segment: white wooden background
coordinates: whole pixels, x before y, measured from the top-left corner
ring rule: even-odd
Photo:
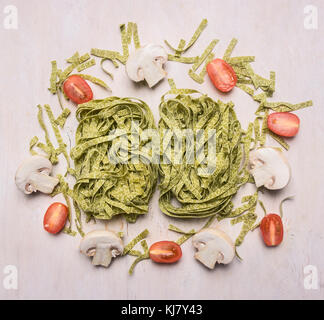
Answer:
[[[0,299],[194,299],[229,299],[324,298],[324,238],[323,138],[324,131],[323,90],[324,49],[323,40],[324,2],[320,0],[220,1],[138,0],[134,1],[118,0],[69,0],[65,1],[35,0],[0,0],[0,21],[5,17],[3,10],[6,5],[15,5],[18,10],[18,30],[7,30],[0,24],[1,57],[0,62],[1,99],[0,120]],[[119,24],[129,21],[137,22],[142,43],[154,42],[162,44],[165,38],[176,46],[181,36],[188,40],[203,18],[208,18],[208,25],[198,41],[188,52],[189,56],[200,54],[213,38],[221,39],[215,53],[221,57],[232,36],[240,39],[234,55],[256,55],[255,69],[266,76],[271,69],[277,71],[277,90],[273,99],[295,102],[313,99],[315,107],[299,111],[301,126],[299,135],[290,141],[291,148],[287,155],[292,166],[293,176],[290,185],[281,192],[267,192],[261,197],[269,211],[276,212],[282,197],[296,195],[295,200],[285,203],[285,239],[280,247],[269,249],[264,246],[258,230],[248,236],[239,251],[244,261],[236,260],[228,266],[218,266],[211,272],[193,259],[194,250],[189,240],[183,247],[183,257],[179,263],[168,266],[155,264],[148,260],[138,264],[132,277],[127,272],[134,257],[124,257],[114,261],[109,269],[93,267],[88,258],[80,254],[78,248],[80,237],[71,237],[64,234],[53,236],[45,232],[42,225],[43,215],[52,200],[41,194],[26,196],[17,189],[14,183],[15,170],[23,158],[28,155],[28,142],[35,135],[44,137],[36,118],[36,104],[50,103],[57,116],[60,110],[56,99],[48,91],[51,60],[57,59],[59,66],[77,50],[81,53],[88,52],[92,47],[121,50]],[[126,243],[146,227],[150,230],[149,243],[166,239],[177,239],[178,235],[166,229],[170,222],[186,228],[202,226],[202,221],[182,222],[163,216],[158,207],[158,191],[156,191],[148,215],[133,225],[127,225],[117,218],[105,226],[117,231],[126,231]],[[187,76],[188,65],[168,62],[167,69],[170,77],[174,78],[178,87],[195,88],[207,93],[215,99],[232,100],[244,128],[250,120],[257,106],[248,95],[238,89],[227,95],[220,95],[208,80],[202,85],[197,84]],[[158,101],[168,87],[166,80],[152,90],[142,85],[136,85],[128,80],[123,66],[114,71],[115,80],[111,81],[97,66],[88,71],[108,81],[114,95],[139,97],[149,104],[158,122]],[[310,3],[318,7],[319,23],[317,30],[305,30],[303,8]],[[304,268],[307,264],[316,266],[319,274],[319,290],[304,289]],[[18,268],[18,290],[7,290],[1,285],[6,275],[2,272],[8,264]],[[74,116],[75,107],[71,105],[73,112],[67,123],[64,133],[64,141],[74,140],[75,121]],[[233,228],[224,220],[224,227],[234,239],[238,234],[240,226]],[[107,93],[93,86],[96,97],[105,97]],[[99,223],[86,226],[86,230],[105,227]],[[64,172],[63,165],[55,167],[55,173]],[[244,189],[237,198],[252,191]],[[257,213],[262,217],[262,211],[258,206]],[[63,200],[59,195],[55,200]]]

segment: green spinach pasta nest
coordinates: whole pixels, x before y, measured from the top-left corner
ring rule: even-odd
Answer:
[[[102,100],[94,100],[79,106],[77,110],[77,119],[79,123],[76,133],[76,144],[71,152],[71,156],[74,161],[76,181],[73,192],[75,200],[89,218],[104,219],[110,219],[116,215],[123,214],[128,222],[135,222],[138,216],[148,212],[148,205],[156,184],[158,172],[157,165],[151,163],[139,155],[140,150],[135,150],[131,153],[126,151],[123,158],[124,162],[110,161],[109,155],[116,145],[117,139],[123,139],[130,143],[132,135],[132,124],[137,123],[139,131],[147,129],[156,129],[152,113],[146,103],[138,99],[110,97]],[[130,157],[138,155],[139,162],[130,161]]]
[[[197,145],[194,162],[190,163],[185,162],[177,163],[173,161],[161,163],[159,167],[160,181],[159,187],[160,191],[159,206],[164,214],[178,218],[203,218],[216,215],[227,216],[231,215],[233,204],[231,200],[241,186],[249,181],[249,174],[246,168],[245,159],[247,159],[251,141],[251,132],[247,133],[243,132],[234,110],[234,103],[224,103],[220,101],[215,101],[206,95],[200,95],[196,90],[182,89],[173,89],[169,93],[175,95],[167,99],[163,95],[159,108],[161,117],[159,124],[160,135],[165,135],[164,144],[174,146],[174,137],[184,129],[191,129],[194,133],[193,141],[183,141],[182,157],[187,157],[192,150],[189,146],[199,139],[203,142],[198,145],[207,158],[208,154],[207,142],[212,138],[205,134],[198,138],[200,129],[207,133],[210,129],[215,129],[214,137],[216,144],[214,149],[215,155],[214,167],[209,172],[206,164],[197,157]],[[173,131],[173,137],[166,138],[167,129]],[[193,139],[186,136],[184,140]],[[182,136],[176,139],[181,140]],[[251,131],[252,127],[247,130]]]

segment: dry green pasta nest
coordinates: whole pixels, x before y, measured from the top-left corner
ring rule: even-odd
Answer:
[[[194,133],[202,129],[206,131],[210,129],[216,129],[216,167],[212,174],[204,174],[205,164],[196,160],[192,163],[161,163],[159,167],[160,179],[160,192],[159,205],[161,210],[167,215],[178,218],[202,218],[219,214],[224,216],[229,215],[233,207],[231,200],[242,184],[248,181],[249,175],[245,167],[244,160],[248,153],[251,140],[250,135],[246,135],[243,131],[235,113],[233,103],[224,103],[220,101],[215,101],[206,95],[192,96],[198,92],[191,90],[182,90],[175,89],[168,92],[177,94],[169,99],[162,98],[159,108],[161,118],[159,122],[160,135],[166,129],[173,129],[175,135],[177,134],[174,129],[191,129]],[[204,149],[206,149],[208,137],[203,140]],[[185,149],[183,153],[183,158],[189,150]],[[243,148],[246,141],[246,145],[247,149]],[[197,135],[193,136],[197,140]],[[198,169],[202,169],[200,174]]]
[[[109,161],[108,152],[113,146],[113,139],[108,134],[118,129],[124,130],[127,134],[125,138],[130,140],[132,123],[137,122],[140,130],[156,128],[152,114],[146,103],[138,99],[110,97],[102,100],[94,100],[79,106],[77,112],[78,127],[76,131],[76,144],[71,152],[71,156],[74,161],[76,182],[73,190],[74,198],[83,211],[87,214],[88,218],[109,219],[116,215],[122,214],[130,222],[135,222],[138,216],[147,213],[149,201],[154,191],[157,179],[158,169],[156,165],[142,160],[135,164],[130,161],[123,163],[116,163]]]

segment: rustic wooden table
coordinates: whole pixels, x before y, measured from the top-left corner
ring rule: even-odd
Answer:
[[[0,1],[1,20],[0,35],[2,53],[0,63],[1,98],[0,121],[0,204],[0,299],[235,299],[289,299],[324,299],[324,258],[323,254],[324,196],[323,180],[324,174],[323,76],[324,60],[323,25],[324,3],[320,0],[312,0],[313,12],[318,13],[318,28],[309,29],[316,21],[309,21],[306,5],[310,2],[305,0],[244,1],[232,0],[188,1],[168,0],[152,1],[70,0],[66,1],[34,0]],[[77,50],[81,53],[88,52],[92,47],[120,50],[119,24],[129,21],[137,22],[142,43],[152,42],[162,44],[165,38],[176,45],[181,37],[188,40],[203,17],[208,19],[208,25],[198,41],[188,53],[189,57],[200,53],[213,38],[221,39],[214,51],[221,57],[232,36],[239,39],[235,55],[256,55],[255,69],[266,76],[271,69],[277,71],[277,89],[273,99],[297,102],[313,99],[315,107],[299,111],[301,126],[299,135],[290,141],[291,148],[287,154],[292,167],[293,176],[289,185],[281,192],[267,192],[260,196],[270,212],[278,211],[280,199],[295,194],[295,200],[285,203],[285,239],[281,246],[271,249],[264,247],[258,230],[249,234],[239,251],[244,261],[236,260],[228,266],[218,266],[211,272],[193,259],[194,250],[189,240],[183,247],[184,256],[178,264],[168,266],[155,264],[147,260],[138,265],[133,276],[129,276],[127,271],[134,258],[126,257],[114,261],[109,269],[92,267],[89,259],[78,252],[80,236],[72,237],[63,234],[53,236],[45,232],[42,226],[43,214],[52,200],[41,194],[26,196],[17,189],[14,182],[15,169],[28,154],[28,143],[33,135],[44,136],[37,122],[37,104],[50,103],[56,115],[60,113],[57,101],[48,91],[51,60],[56,59],[60,65]],[[149,243],[163,239],[177,239],[178,235],[166,229],[170,222],[186,228],[202,226],[202,221],[175,221],[163,215],[158,207],[158,190],[150,204],[149,214],[134,225],[128,225],[117,219],[107,223],[104,227],[125,232],[125,243],[145,228],[150,230]],[[248,95],[236,88],[230,95],[220,95],[207,78],[203,86],[196,83],[186,74],[190,66],[169,62],[166,69],[179,87],[199,89],[215,99],[232,100],[244,128],[252,118],[257,105]],[[169,89],[165,80],[152,90],[144,85],[136,85],[128,80],[123,66],[113,71],[116,79],[112,82],[97,66],[88,72],[108,81],[114,95],[139,97],[150,105],[157,123],[159,117],[158,108],[161,95]],[[64,139],[74,141],[75,121],[75,107],[70,105],[73,112],[64,130]],[[8,29],[8,5],[14,5],[18,11],[18,29]],[[222,226],[235,239],[241,226],[233,227],[223,220]],[[314,280],[318,270],[318,289],[308,289],[308,276]],[[18,272],[17,289],[11,288],[8,277],[14,275],[14,269]],[[86,225],[85,230],[103,228],[102,223]],[[251,185],[249,190],[241,190],[235,202],[254,189]],[[104,97],[108,93],[94,87],[96,97]],[[64,165],[57,165],[55,173],[64,172]],[[257,213],[261,217],[263,212],[258,206]],[[275,145],[275,141],[269,140],[268,145]],[[55,200],[63,200],[60,195]]]

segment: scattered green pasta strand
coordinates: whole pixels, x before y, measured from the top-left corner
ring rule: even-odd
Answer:
[[[128,255],[126,254],[132,255],[137,257],[132,264],[129,270],[129,272],[130,276],[133,272],[136,265],[141,261],[145,259],[149,259],[149,249],[147,243],[145,239],[149,233],[150,232],[146,229],[138,235],[130,242],[125,246],[123,253],[123,255]],[[141,245],[143,249],[143,253],[139,251],[135,250],[131,250],[135,247],[138,242],[141,242]]]
[[[230,57],[238,41],[237,39],[233,38],[227,48],[224,54],[223,59],[224,60],[227,62],[231,62]]]
[[[91,54],[87,53],[83,55],[79,58],[79,64],[81,64],[89,60],[90,59],[90,55]]]
[[[54,147],[49,137],[49,135],[43,119],[43,110],[41,106],[39,104],[38,107],[38,121],[40,125],[44,132],[45,136],[46,145],[39,143],[36,145],[39,147],[45,152],[48,154],[48,157],[52,164],[57,164],[58,162],[57,152]]]
[[[34,136],[30,141],[29,148],[29,152],[30,150],[31,155],[37,155],[37,152],[33,150],[34,146],[37,145],[38,141],[38,137],[36,136]]]
[[[125,255],[129,253],[137,243],[141,241],[147,237],[149,233],[148,229],[146,229],[143,231],[138,235],[130,242],[124,247],[123,255]]]
[[[185,234],[177,240],[176,239],[176,243],[179,245],[182,245],[184,243],[189,239],[195,234],[194,232],[195,230],[193,229],[189,231],[188,234]]]
[[[57,66],[57,62],[55,61],[51,61],[52,69],[52,70],[50,78],[50,89],[49,89],[52,94],[54,94],[58,91],[57,90],[56,82],[58,74]]]
[[[111,60],[115,67],[119,67],[117,61],[125,65],[129,56],[129,46],[133,38],[134,44],[136,49],[140,48],[140,43],[139,39],[138,34],[137,24],[128,21],[127,28],[125,24],[120,25],[121,38],[123,54],[118,53],[120,52],[109,50],[105,50],[94,48],[91,49],[91,54],[98,57],[102,58],[106,60]]]
[[[55,121],[56,124],[62,128],[64,127],[65,123],[71,112],[68,108],[65,108],[60,115]]]
[[[57,61],[51,61],[52,69],[50,80],[50,87],[49,89],[52,94],[57,94],[58,98],[59,104],[62,110],[64,110],[63,104],[60,96],[60,92],[62,92],[66,100],[69,100],[62,88],[64,82],[68,77],[72,75],[72,73],[76,68],[78,72],[80,72],[95,65],[96,64],[95,59],[90,59],[91,57],[89,53],[83,54],[85,55],[80,56],[78,52],[76,52],[69,58],[65,60],[69,64],[63,71],[57,68]],[[93,82],[95,84],[105,88],[111,91],[111,90],[105,82],[97,78],[90,75],[80,74],[76,74],[86,80]]]
[[[112,61],[106,58],[102,58],[100,64],[101,69],[113,80],[114,78],[113,74],[106,69],[103,65],[105,61]],[[118,63],[117,66],[118,68]]]
[[[63,232],[72,236],[76,236],[76,232],[72,230],[72,210],[71,203],[69,197],[69,187],[67,183],[64,179],[62,175],[58,175],[57,177],[58,177],[60,185],[59,184],[60,190],[60,191],[63,195],[65,199],[66,204],[67,204],[69,213],[68,216],[69,226],[64,228],[63,231]]]
[[[46,111],[48,116],[57,141],[59,145],[59,149],[57,150],[59,153],[63,153],[64,156],[67,162],[67,166],[69,169],[70,165],[70,162],[69,157],[66,150],[66,145],[63,141],[62,137],[59,130],[52,111],[49,105],[44,105],[45,111]]]
[[[77,71],[80,72],[86,69],[95,65],[96,64],[95,59],[90,59],[92,60],[89,60],[83,63],[78,65],[77,67]]]
[[[182,38],[181,43],[177,49],[171,46],[167,40],[165,40],[166,45],[177,54],[180,55],[186,51],[196,42],[200,35],[207,25],[207,19],[203,19],[202,21],[194,33],[187,46],[185,48],[185,42]]]
[[[93,76],[85,74],[78,74],[80,77],[91,82],[111,91],[111,90],[107,84],[102,80]]]
[[[267,211],[262,201],[260,200],[258,201],[260,205],[264,212],[264,215],[267,215]]]
[[[168,60],[173,61],[179,62],[187,64],[193,64],[192,68],[189,69],[188,74],[193,80],[200,84],[204,83],[204,77],[206,74],[206,67],[209,62],[214,58],[214,54],[212,52],[214,48],[218,41],[219,40],[212,40],[205,50],[201,56],[191,57],[182,57],[181,55],[191,47],[196,41],[207,24],[207,19],[204,19],[199,26],[192,37],[187,46],[185,46],[186,43],[184,39],[180,39],[179,44],[177,49],[173,48],[165,39],[165,42],[171,50],[175,51],[175,55],[169,54],[168,56]],[[201,65],[205,60],[205,63],[200,73],[198,75],[196,72]]]
[[[266,138],[266,134],[268,134],[287,150],[289,149],[289,145],[284,140],[284,139],[267,129],[266,123],[267,117],[270,109],[276,112],[289,112],[298,110],[307,107],[312,106],[312,101],[308,101],[296,104],[293,104],[285,102],[268,102],[266,97],[271,97],[275,90],[275,72],[271,71],[269,79],[264,78],[254,72],[250,64],[255,60],[254,56],[230,57],[237,43],[237,39],[232,39],[222,58],[229,63],[233,68],[237,76],[238,81],[236,86],[248,93],[254,100],[259,102],[259,107],[256,113],[257,117],[255,123],[255,129],[258,130],[258,125],[257,118],[263,113],[264,122],[262,128],[261,136],[256,135],[255,147],[259,141],[261,147],[265,144]],[[255,95],[255,90],[260,88],[263,92],[263,93]],[[252,84],[253,88],[250,88]]]
[[[248,232],[252,230],[254,224],[257,218],[255,211],[257,203],[258,195],[258,191],[256,191],[256,193],[252,196],[250,196],[249,200],[250,208],[248,208],[248,212],[246,214],[242,215],[242,214],[235,218],[231,220],[231,224],[233,225],[238,223],[243,222],[243,225],[240,233],[235,242],[236,247],[240,246],[243,242],[245,237],[248,233]],[[244,207],[241,207],[243,211],[242,213],[246,211],[246,206],[242,206]]]
[[[169,54],[168,56],[168,60],[171,61],[179,62],[187,64],[193,64],[197,62],[199,58],[199,56],[193,57],[181,57],[183,56],[177,57],[179,56]]]
[[[266,132],[268,134],[284,148],[287,150],[289,150],[289,146],[288,144],[283,138],[276,134],[271,131],[272,130],[267,129]]]
[[[140,261],[147,259],[149,259],[149,250],[147,246],[147,244],[145,240],[144,239],[141,243],[144,250],[144,253],[137,257],[133,263],[132,264],[129,270],[129,274],[132,275],[135,267]]]
[[[294,196],[290,196],[288,197],[287,197],[282,200],[281,201],[279,206],[279,210],[281,218],[283,218],[283,203],[287,200],[291,200],[295,197]]]
[[[176,241],[177,244],[181,245],[184,243],[197,233],[201,231],[202,229],[207,228],[210,226],[215,219],[216,216],[213,216],[209,218],[205,224],[199,231],[195,231],[195,229],[191,229],[191,230],[187,232],[182,230],[179,228],[171,224],[169,225],[168,229],[175,232],[182,234],[184,235],[182,236],[177,240]]]

